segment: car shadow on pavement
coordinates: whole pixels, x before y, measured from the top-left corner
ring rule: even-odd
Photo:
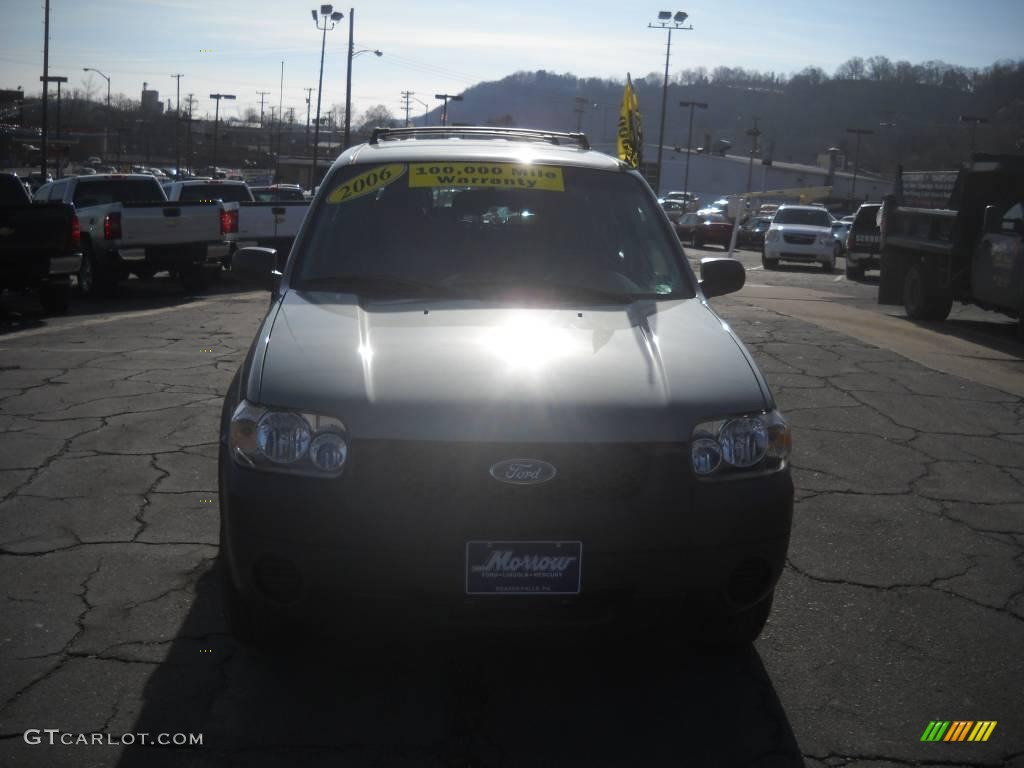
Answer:
[[[73,293],[67,314],[54,318],[46,316],[34,295],[18,292],[5,292],[0,300],[0,335],[11,334],[27,330],[46,327],[54,320],[61,322],[61,318],[104,316],[177,306],[212,297],[252,291],[252,287],[241,283],[226,272],[203,292],[185,292],[179,281],[165,273],[145,280],[135,278],[121,281],[114,295],[106,298],[85,298]]]
[[[342,636],[316,642],[297,636],[294,645],[275,657],[237,646],[225,635],[221,619],[218,574],[213,569],[198,582],[196,599],[165,660],[148,679],[134,733],[203,733],[202,747],[132,746],[122,753],[120,768],[171,766],[394,766],[527,766],[674,765],[727,767],[745,765],[800,766],[804,765],[789,722],[757,652],[752,647],[727,655],[697,655],[672,637],[601,630],[462,635],[452,630],[424,632],[415,627],[386,637]]]

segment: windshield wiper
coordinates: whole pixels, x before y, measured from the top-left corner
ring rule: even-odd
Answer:
[[[402,296],[440,295],[451,296],[456,292],[445,286],[404,278],[380,274],[354,274],[320,276],[303,279],[296,287],[300,290],[309,288],[330,289],[357,294],[389,295]]]
[[[537,280],[461,280],[452,284],[452,289],[467,293],[474,290],[497,291],[509,290],[516,291],[529,291],[538,290],[555,293],[566,298],[625,304],[631,303],[639,298],[647,298],[642,294],[635,294],[604,290],[582,285],[555,281]]]

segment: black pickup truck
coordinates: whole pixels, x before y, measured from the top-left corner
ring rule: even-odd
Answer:
[[[67,310],[71,287],[70,276],[79,272],[81,261],[79,225],[74,206],[63,203],[33,204],[22,181],[15,174],[0,174],[0,290],[36,290],[44,309],[49,314],[61,314]]]
[[[946,209],[927,209],[900,205],[900,194],[884,202],[881,223],[882,250],[879,304],[903,304],[910,319],[945,320],[955,300],[1020,319],[1024,331],[1024,156],[975,154],[970,163],[960,170]]]

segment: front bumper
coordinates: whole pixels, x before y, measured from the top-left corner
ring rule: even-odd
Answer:
[[[784,239],[772,241],[766,241],[764,248],[766,258],[772,260],[791,261],[809,263],[820,263],[825,264],[830,263],[835,253],[835,247],[833,243],[822,244],[817,242],[805,245],[786,242]]]
[[[847,251],[846,258],[849,263],[868,269],[880,269],[880,254],[860,251]]]
[[[688,482],[685,466],[677,463],[683,451],[643,456],[644,450],[631,446],[616,468],[604,464],[600,476],[584,477],[565,461],[567,447],[545,454],[567,470],[543,486],[506,486],[488,477],[486,468],[495,456],[522,455],[522,447],[466,446],[445,456],[476,457],[474,472],[483,482],[448,476],[437,465],[415,469],[407,462],[409,446],[354,446],[345,473],[334,481],[272,474],[239,467],[221,451],[220,493],[224,552],[233,584],[244,599],[264,608],[306,618],[336,616],[369,605],[403,617],[413,610],[422,618],[446,622],[516,624],[545,618],[573,623],[589,623],[634,610],[660,621],[681,618],[684,610],[709,615],[736,613],[770,594],[784,566],[792,515],[793,488],[788,470],[756,478],[716,483]],[[580,594],[570,596],[466,595],[466,541],[582,541]],[[378,462],[395,467],[391,478]],[[678,469],[665,475],[667,461]]]

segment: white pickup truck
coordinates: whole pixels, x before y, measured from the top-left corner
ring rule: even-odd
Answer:
[[[35,194],[34,201],[65,202],[75,206],[81,229],[82,262],[78,277],[79,289],[84,294],[106,294],[113,291],[118,281],[132,273],[145,279],[164,269],[180,276],[187,290],[202,290],[214,270],[220,271],[219,251],[208,252],[208,246],[222,246],[227,223],[220,203],[169,203],[156,177],[146,174],[99,174],[68,178],[43,185]]]
[[[223,261],[226,267],[230,267],[231,255],[241,247],[256,246],[275,248],[278,252],[281,262],[286,258],[309,207],[309,201],[256,201],[250,189],[244,182],[227,180],[193,180],[173,183],[165,186],[170,200],[216,200],[222,202],[225,210],[225,226],[227,246]]]

